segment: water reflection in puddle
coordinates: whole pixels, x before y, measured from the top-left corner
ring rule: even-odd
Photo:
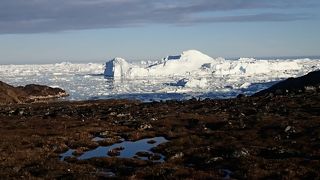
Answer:
[[[134,142],[130,141],[126,141],[109,146],[101,146],[93,150],[86,152],[77,159],[83,160],[95,157],[110,157],[107,153],[108,151],[113,149],[115,148],[122,147],[124,148],[117,157],[124,158],[130,158],[134,157],[136,153],[141,151],[148,152],[154,154],[149,150],[152,148],[157,146],[162,143],[167,142],[167,140],[163,137],[156,137],[154,138],[144,139],[137,141]],[[152,140],[157,141],[153,144],[149,144],[148,141],[149,141]],[[160,158],[163,160],[163,157]]]
[[[69,150],[61,154],[60,155],[60,160],[65,160],[65,158],[72,157],[73,156],[72,152],[73,154],[74,150],[70,149]]]
[[[154,153],[150,151],[152,148],[157,146],[162,143],[164,143],[168,141],[163,137],[153,137],[155,138],[150,138],[139,140],[134,142],[130,141],[126,141],[119,143],[114,144],[110,146],[101,146],[97,148],[86,152],[77,158],[80,160],[83,160],[96,157],[110,157],[107,152],[117,148],[123,148],[125,149],[118,151],[121,153],[115,157],[124,158],[134,158],[132,157],[138,158],[143,160],[147,160],[149,158],[144,157],[136,156],[136,153],[141,152],[150,153],[148,154],[154,155]],[[68,151],[60,155],[61,156],[61,160],[63,160],[67,157],[73,157],[72,152],[73,154],[74,150],[68,150]],[[159,160],[154,160],[154,162],[163,162],[164,160],[164,156],[160,154],[156,154],[159,156]],[[96,139],[92,139],[95,141],[103,140],[103,138],[94,138]]]

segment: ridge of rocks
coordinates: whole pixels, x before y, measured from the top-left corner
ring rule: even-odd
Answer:
[[[63,90],[59,88],[54,88],[47,86],[42,85],[30,84],[25,86],[21,86],[15,87],[0,81],[0,104],[9,104],[22,103],[26,103],[35,102],[41,100],[45,100],[58,98],[68,96],[68,94]]]

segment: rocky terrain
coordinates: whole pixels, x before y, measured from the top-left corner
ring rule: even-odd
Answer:
[[[240,96],[234,99],[217,100],[211,99],[197,100],[142,103],[138,101],[118,100],[108,100],[77,102],[59,102],[24,104],[0,105],[0,179],[103,179],[107,178],[120,179],[320,179],[320,94],[319,89],[305,91],[293,90],[288,93],[276,93],[275,87],[281,89],[279,83],[263,93],[250,97]],[[80,158],[85,154],[98,147],[103,147],[122,142],[131,142],[154,137],[162,137],[167,140],[152,148],[150,152],[141,151],[131,158],[123,158],[119,156],[127,147],[118,146],[110,150],[101,152],[104,157]],[[282,82],[282,84],[295,84],[302,79],[298,78]],[[301,80],[301,87],[311,87],[310,83],[305,85]],[[280,92],[289,92],[287,86]],[[149,144],[158,143],[153,140],[148,140]],[[319,79],[312,86],[318,87]],[[163,161],[159,160],[163,155]]]
[[[305,92],[320,91],[320,70],[316,71],[311,72],[304,76],[296,78],[290,78],[284,81],[280,82],[269,88],[261,91],[253,95],[254,96],[259,96],[272,93],[272,94],[283,95],[300,93]]]
[[[65,91],[59,88],[52,88],[47,86],[31,84],[30,85],[14,87],[5,83],[0,81],[0,104],[20,103],[24,103],[28,102],[28,103],[37,101],[41,100],[45,100],[63,97],[68,95]]]

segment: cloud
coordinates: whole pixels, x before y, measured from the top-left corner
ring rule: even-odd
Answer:
[[[290,9],[315,7],[319,5],[316,0],[311,0],[307,2],[298,0],[283,0],[280,2],[277,0],[209,0],[164,0],[160,1],[156,0],[53,0],[2,0],[0,8],[0,34],[15,33],[26,33],[49,32],[84,29],[92,29],[121,27],[142,26],[150,24],[189,25],[200,23],[231,22],[274,21],[293,21],[311,18],[313,14],[305,13],[287,13]],[[239,11],[244,11],[248,14],[237,14]],[[201,16],[202,13],[212,14],[207,16]],[[221,13],[224,15],[213,15],[216,13]]]

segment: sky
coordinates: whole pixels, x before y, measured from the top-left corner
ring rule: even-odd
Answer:
[[[17,64],[71,62],[102,62],[115,57],[121,57],[131,60],[156,60],[171,55],[177,55],[186,50],[195,49],[214,57],[258,57],[303,56],[320,56],[320,0],[161,0],[41,0],[1,0],[0,11],[0,64]]]

